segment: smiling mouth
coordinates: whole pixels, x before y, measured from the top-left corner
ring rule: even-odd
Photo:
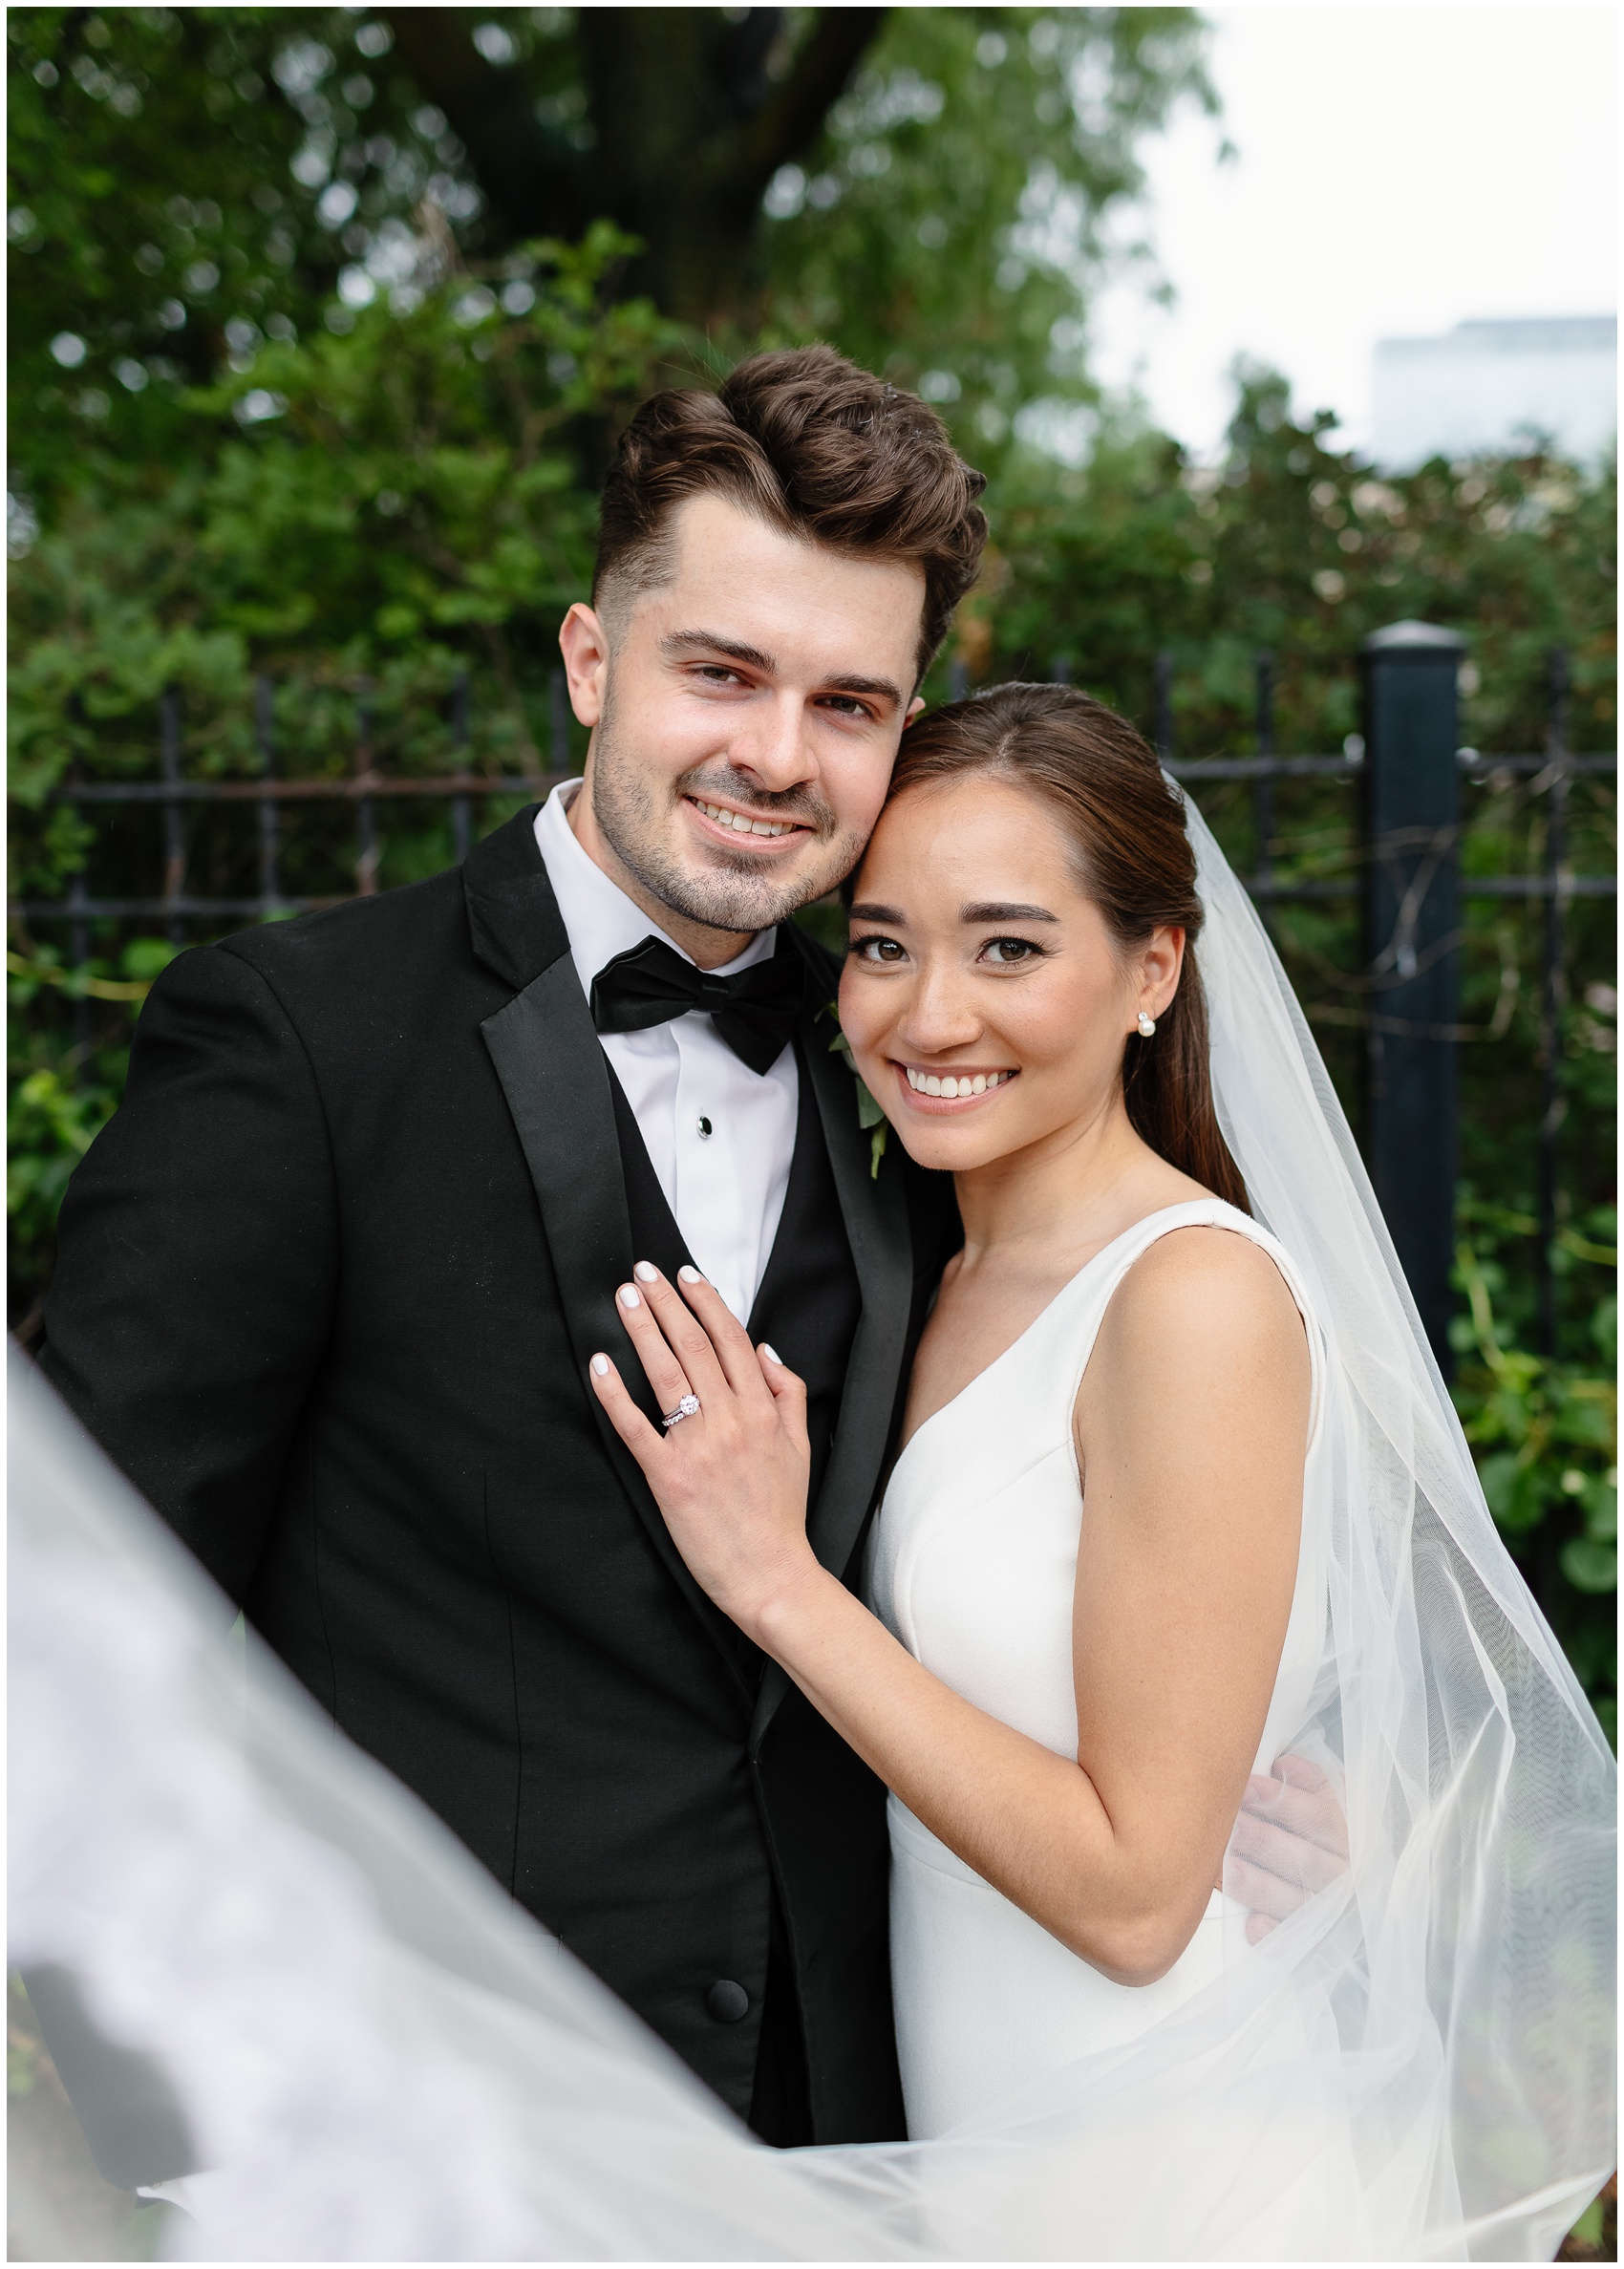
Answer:
[[[723,832],[732,840],[758,843],[781,840],[792,835],[811,833],[804,822],[772,820],[711,803],[689,795],[683,800],[714,827]]]
[[[931,1100],[965,1102],[975,1100],[1007,1084],[1019,1076],[1015,1070],[1006,1068],[984,1072],[977,1071],[942,1074],[908,1064],[899,1064],[897,1068],[913,1094]]]

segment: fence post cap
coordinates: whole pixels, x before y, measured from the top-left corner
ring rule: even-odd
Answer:
[[[1362,640],[1360,651],[1364,655],[1411,654],[1420,657],[1437,653],[1464,652],[1468,642],[1463,634],[1442,627],[1413,620],[1407,620],[1383,627]]]

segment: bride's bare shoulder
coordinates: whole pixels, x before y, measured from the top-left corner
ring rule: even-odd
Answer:
[[[1138,1361],[1150,1352],[1164,1364],[1171,1359],[1183,1369],[1204,1360],[1232,1367],[1281,1361],[1293,1373],[1306,1357],[1306,1331],[1294,1298],[1271,1253],[1241,1230],[1197,1223],[1169,1230],[1155,1240],[1126,1273],[1108,1308],[1100,1335],[1101,1350]]]

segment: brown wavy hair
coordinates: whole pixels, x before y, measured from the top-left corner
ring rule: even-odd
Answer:
[[[1165,1160],[1236,1208],[1250,1211],[1244,1182],[1219,1124],[1211,1092],[1207,1012],[1195,946],[1204,919],[1182,797],[1141,735],[1118,714],[1079,691],[1056,685],[1014,683],[935,711],[918,719],[904,735],[890,787],[890,800],[930,783],[979,773],[1004,780],[1047,803],[1064,824],[1084,891],[1103,914],[1115,945],[1125,956],[1143,948],[1159,926],[1183,928],[1186,942],[1179,988],[1148,1040],[1134,1033],[1125,1040],[1122,1073],[1125,1108],[1136,1132]]]
[[[657,587],[672,573],[670,521],[678,504],[698,492],[718,493],[786,533],[848,553],[919,565],[926,583],[916,673],[922,678],[947,632],[954,608],[975,579],[987,535],[987,520],[978,503],[986,479],[958,458],[940,417],[919,396],[883,382],[825,345],[759,354],[743,361],[715,392],[673,388],[645,400],[623,434],[603,492],[592,601]]]

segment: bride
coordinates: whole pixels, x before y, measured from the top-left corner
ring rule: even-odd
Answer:
[[[1334,1094],[1261,926],[1209,835],[1122,720],[1065,689],[1010,686],[913,726],[853,893],[842,1038],[902,1145],[955,1180],[966,1238],[924,1334],[860,1601],[817,1568],[804,1542],[805,1443],[798,1381],[745,1338],[711,1287],[639,1268],[620,1310],[670,1422],[651,1428],[605,1356],[590,1374],[698,1579],[890,1785],[895,2005],[911,2141],[783,2153],[759,2146],[381,1769],[349,1746],[251,1636],[223,1649],[219,1595],[14,1356],[11,1614],[13,1959],[68,1982],[88,2033],[120,2050],[138,2121],[162,2108],[190,2214],[168,2242],[202,2258],[1548,2259],[1613,2164],[1613,1766],[1604,1736],[1499,1540]],[[12,2202],[55,2229],[55,2175],[17,2164]],[[1270,1909],[1258,1886],[1295,1856],[1302,1879]]]
[[[619,1305],[662,1409],[698,1408],[656,1434],[604,1355],[591,1365],[599,1397],[645,1472],[690,1569],[714,1599],[784,1670],[891,1789],[893,1989],[909,2136],[936,2136],[1032,2078],[1140,2035],[1221,1976],[1245,1914],[1214,1888],[1248,1784],[1302,1727],[1327,1619],[1321,1335],[1291,1259],[1255,1220],[1213,1108],[1196,939],[1203,918],[1181,800],[1133,729],[1083,695],[1051,687],[1009,687],[917,724],[905,738],[890,798],[855,881],[840,1022],[865,1081],[917,1163],[952,1173],[965,1234],[918,1348],[896,1465],[871,1541],[866,1609],[817,1562],[807,1542],[804,1391],[769,1348],[755,1350],[712,1286],[688,1269],[678,1289],[643,1263]]]
[[[696,1579],[884,1779],[890,1792],[892,1984],[909,2137],[929,2141],[1053,2087],[1090,2098],[1085,2217],[1090,2252],[1329,2256],[1431,2250],[1477,2183],[1471,2120],[1495,2094],[1513,2124],[1532,2092],[1484,2053],[1526,2059],[1541,1962],[1490,1950],[1510,1914],[1505,1845],[1561,1816],[1570,1757],[1518,1790],[1512,1743],[1481,1691],[1523,1675],[1506,1655],[1506,1618],[1533,1622],[1526,1594],[1491,1609],[1456,1514],[1462,1447],[1409,1313],[1368,1278],[1373,1232],[1275,1056],[1283,979],[1251,1007],[1240,988],[1275,965],[1224,955],[1231,1123],[1255,1137],[1245,1174],[1214,1107],[1196,858],[1182,799],[1133,729],[1079,692],[1017,684],[935,714],[906,736],[887,804],[853,883],[840,1022],[858,1073],[912,1158],[953,1175],[965,1237],[918,1347],[898,1450],[868,1549],[865,1606],[818,1565],[805,1539],[806,1447],[801,1385],[691,1268],[674,1286],[645,1262],[617,1298],[667,1423],[656,1432],[601,1353],[592,1379]],[[1250,1944],[1237,1881],[1260,1796],[1322,1774],[1344,1795],[1353,1866],[1330,1858],[1276,1946]],[[1423,1922],[1415,1889],[1430,1867],[1436,1908]],[[1232,1051],[1252,1016],[1253,1060]]]

